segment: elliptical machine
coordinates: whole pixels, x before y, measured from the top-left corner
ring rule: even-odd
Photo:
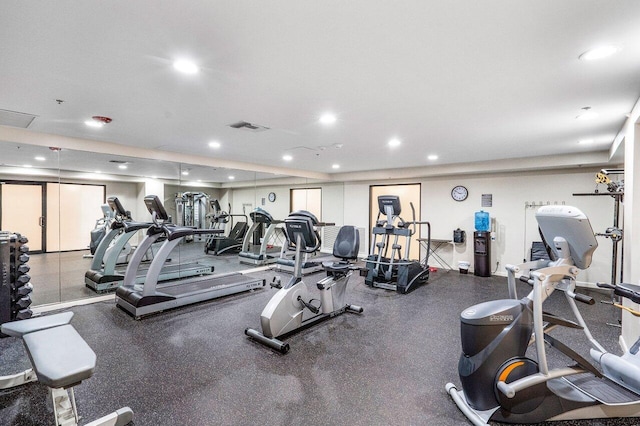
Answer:
[[[97,220],[93,230],[90,233],[90,241],[89,245],[90,255],[87,255],[87,257],[93,256],[99,244],[106,234],[112,220],[113,216],[113,211],[108,204],[103,204],[101,207],[104,216]]]
[[[593,305],[594,300],[586,295],[575,293],[575,282],[579,271],[589,268],[597,243],[588,218],[577,208],[566,206],[543,206],[536,214],[541,234],[546,242],[552,242],[550,253],[551,260],[538,260],[515,266],[507,265],[510,299],[485,302],[466,309],[461,315],[461,329],[462,353],[457,367],[463,390],[458,391],[452,383],[446,384],[446,389],[458,407],[474,425],[486,425],[490,421],[513,423],[536,423],[544,421],[640,416],[640,368],[630,368],[632,361],[609,353],[594,339],[576,305],[575,300]],[[558,326],[582,329],[592,348],[591,357],[604,368],[602,373],[580,355],[547,333]],[[575,317],[575,322],[543,312],[543,302],[556,290],[563,291]],[[576,362],[572,367],[550,369],[547,362],[546,345],[555,348]],[[533,291],[518,301],[516,291],[516,273],[526,273],[519,278],[533,285]],[[531,341],[535,342],[536,359],[524,356]],[[634,362],[639,363],[638,356],[634,354]],[[640,339],[634,346],[640,346]]]
[[[210,209],[213,211],[206,215],[210,222],[209,229],[221,229],[224,231],[229,225],[231,229],[227,235],[221,234],[213,234],[208,237],[204,246],[204,254],[220,255],[226,252],[241,250],[245,235],[248,229],[248,217],[244,214],[233,214],[221,210],[218,200],[209,200]],[[240,217],[244,219],[243,221],[234,222],[234,217]],[[231,212],[231,205],[229,204],[229,212]]]
[[[365,285],[393,290],[403,294],[408,293],[427,281],[429,277],[429,267],[427,263],[428,257],[423,264],[416,260],[409,259],[411,237],[417,232],[417,225],[427,225],[427,254],[430,250],[430,222],[415,221],[415,210],[412,203],[410,204],[413,214],[413,220],[409,222],[400,217],[401,206],[399,197],[394,195],[378,196],[378,204],[379,210],[375,225],[372,230],[371,250],[366,263],[366,269],[360,275],[366,274]],[[404,253],[401,252],[403,247],[400,243],[400,237],[404,243]],[[391,254],[387,253],[391,246]],[[379,242],[377,236],[381,237]]]
[[[333,255],[342,260],[322,263],[328,276],[317,283],[317,287],[320,292],[319,304],[311,295],[302,279],[302,254],[316,251],[321,243],[319,235],[313,225],[318,222],[313,214],[303,210],[291,213],[285,220],[286,233],[295,243],[296,252],[294,273],[290,281],[271,298],[261,314],[262,333],[252,328],[245,329],[245,334],[251,338],[284,354],[290,350],[289,344],[280,340],[320,322],[341,314],[345,312],[362,313],[364,308],[344,303],[346,287],[353,270],[357,269],[350,261],[357,259],[359,247],[359,234],[357,228],[350,226],[342,226],[333,246]],[[306,311],[311,312],[314,316],[303,318]]]

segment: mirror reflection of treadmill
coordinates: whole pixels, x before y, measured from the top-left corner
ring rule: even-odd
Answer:
[[[168,216],[164,207],[157,196],[146,196],[144,200],[147,208],[153,217],[154,225],[148,229],[147,234],[134,253],[126,272],[123,285],[116,290],[116,305],[138,319],[146,315],[174,308],[251,290],[265,286],[266,282],[261,278],[254,278],[239,272],[225,274],[186,278],[160,283],[158,278],[163,265],[172,251],[185,236],[220,234],[222,230],[183,227],[167,223]],[[166,239],[152,261],[143,284],[135,284],[136,272],[147,249],[162,236]]]
[[[133,236],[140,230],[148,229],[153,223],[125,220],[127,212],[117,197],[109,197],[107,201],[115,216],[110,230],[103,238],[97,248],[89,270],[85,274],[85,285],[97,292],[104,292],[115,289],[123,284],[126,270],[126,266],[118,265],[118,259],[122,250]],[[165,281],[188,277],[205,275],[214,273],[214,268],[197,262],[185,262],[187,263],[164,265],[158,277],[158,281]],[[150,246],[144,256],[138,269],[138,273],[135,279],[135,283],[143,283],[149,268],[149,263],[154,257],[153,246]],[[161,239],[155,243],[161,243]]]
[[[240,253],[238,254],[239,262],[245,264],[259,266],[275,263],[280,255],[281,247],[276,244],[284,244],[285,236],[281,225],[284,221],[276,220],[266,211],[260,208],[256,208],[250,213],[250,217],[253,222],[245,236]]]

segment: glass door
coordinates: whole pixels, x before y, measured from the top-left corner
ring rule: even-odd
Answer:
[[[29,244],[30,252],[35,253],[40,253],[46,250],[46,223],[44,211],[45,187],[43,183],[17,182],[4,182],[0,187],[0,229],[13,232],[18,232],[28,238]]]

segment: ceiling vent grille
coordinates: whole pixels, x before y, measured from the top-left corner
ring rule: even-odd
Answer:
[[[239,122],[228,125],[233,128],[238,129],[254,132],[262,132],[270,129],[268,127],[250,123],[245,121],[239,121]]]
[[[33,121],[36,117],[35,115],[13,111],[0,109],[0,125],[16,127],[24,128],[28,128]]]
[[[122,160],[109,160],[109,163],[122,164],[131,164],[131,162]]]

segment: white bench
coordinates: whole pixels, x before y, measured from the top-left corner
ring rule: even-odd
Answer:
[[[69,322],[73,316],[72,311],[58,314],[2,324],[0,331],[7,335],[22,338],[26,351],[33,367],[21,373],[0,377],[0,389],[5,389],[37,380],[49,388],[57,426],[76,426],[79,419],[75,402],[73,387],[92,376],[96,365],[96,355],[75,329]],[[122,426],[132,421],[133,414],[130,408],[125,407],[90,423],[86,426]]]

